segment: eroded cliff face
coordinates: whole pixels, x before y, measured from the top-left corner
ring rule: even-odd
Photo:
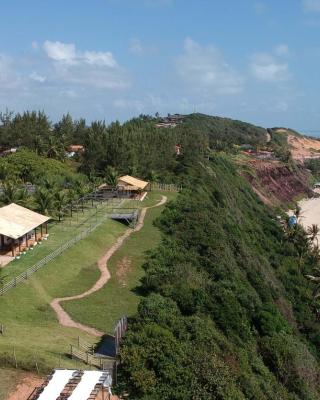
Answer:
[[[273,161],[251,160],[248,165],[250,171],[242,171],[242,175],[249,181],[256,193],[264,203],[274,206],[280,206],[292,202],[299,196],[303,195],[308,196],[312,194],[310,186],[310,174],[301,163],[292,168],[283,163],[278,161]]]

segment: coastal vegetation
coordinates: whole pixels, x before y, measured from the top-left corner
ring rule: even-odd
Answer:
[[[111,280],[104,288],[89,297],[69,302],[62,306],[78,321],[109,333],[117,317],[129,313],[129,327],[121,347],[117,391],[131,399],[154,400],[210,399],[315,400],[320,397],[319,374],[320,359],[319,288],[319,250],[317,242],[318,229],[315,225],[307,232],[299,224],[290,227],[277,219],[277,211],[285,209],[295,196],[307,192],[309,173],[286,153],[290,150],[284,133],[270,133],[266,129],[239,121],[196,114],[184,118],[183,122],[173,129],[156,128],[157,117],[141,116],[123,124],[116,123],[74,121],[69,114],[53,125],[43,113],[4,114],[0,130],[0,144],[6,148],[16,145],[17,151],[0,159],[3,205],[13,201],[54,216],[59,222],[62,205],[103,182],[113,187],[119,174],[129,174],[153,181],[182,184],[183,188],[179,194],[170,194],[168,206],[157,209],[150,209],[144,229],[134,233],[110,261]],[[86,290],[97,278],[96,259],[124,233],[125,226],[109,220],[105,222],[89,237],[63,254],[29,280],[0,299],[0,322],[9,326],[7,336],[0,337],[1,363],[5,364],[14,345],[24,368],[33,368],[36,353],[43,371],[58,364],[59,356],[78,334],[91,343],[95,339],[74,329],[60,328],[49,304],[53,297],[73,295]],[[283,175],[283,182],[304,182],[300,186],[286,187],[289,196],[278,197],[277,210],[273,208],[272,197],[259,190],[279,177],[279,170]],[[276,161],[262,161],[240,152],[244,144],[276,153]],[[68,157],[65,152],[72,143],[84,146],[83,152]],[[35,192],[26,196],[24,191],[28,183],[36,186]],[[160,193],[151,193],[147,201],[153,204],[159,199]],[[57,223],[57,234],[67,220]],[[71,366],[73,361],[63,358],[64,365]],[[259,187],[254,186],[255,177],[259,177]]]

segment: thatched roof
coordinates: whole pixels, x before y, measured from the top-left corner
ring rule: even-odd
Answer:
[[[50,217],[45,216],[13,203],[11,204],[0,208],[0,234],[9,237],[13,239],[17,239],[21,237],[49,220],[50,220]]]

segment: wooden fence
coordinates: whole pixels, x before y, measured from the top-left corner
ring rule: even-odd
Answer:
[[[154,190],[166,191],[173,192],[178,192],[182,190],[182,186],[180,185],[172,184],[160,183],[156,182],[152,182],[150,185],[150,189],[151,191]]]
[[[101,220],[88,228],[64,244],[45,257],[22,273],[11,280],[3,284],[0,290],[0,295],[4,294],[11,289],[15,287],[21,282],[26,280],[37,271],[58,256],[66,250],[74,245],[81,240],[85,238],[105,221],[105,218],[101,218]]]
[[[126,316],[124,316],[118,321],[114,329],[115,346],[115,350],[117,355],[119,354],[119,350],[121,341],[128,327],[128,321]]]

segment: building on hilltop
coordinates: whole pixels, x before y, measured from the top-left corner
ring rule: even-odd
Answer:
[[[48,227],[47,223],[51,217],[45,216],[13,203],[10,204],[0,208],[0,252],[1,256],[10,256],[14,257],[38,243],[40,241],[48,236]]]
[[[107,184],[103,184],[99,186],[97,192],[100,197],[104,199],[116,197],[119,198],[132,198],[137,199],[142,201],[145,197],[147,193],[150,189],[150,183],[134,177],[127,175],[117,178],[117,184],[115,188]]]
[[[131,193],[135,193],[137,194],[143,192],[141,191],[146,191],[149,189],[150,183],[134,177],[127,175],[123,176],[118,178],[117,186],[118,191],[128,191]]]
[[[156,125],[156,127],[161,128],[174,128],[178,125],[184,122],[185,116],[180,114],[173,114],[175,115],[168,114],[168,116],[160,119],[160,120]]]

